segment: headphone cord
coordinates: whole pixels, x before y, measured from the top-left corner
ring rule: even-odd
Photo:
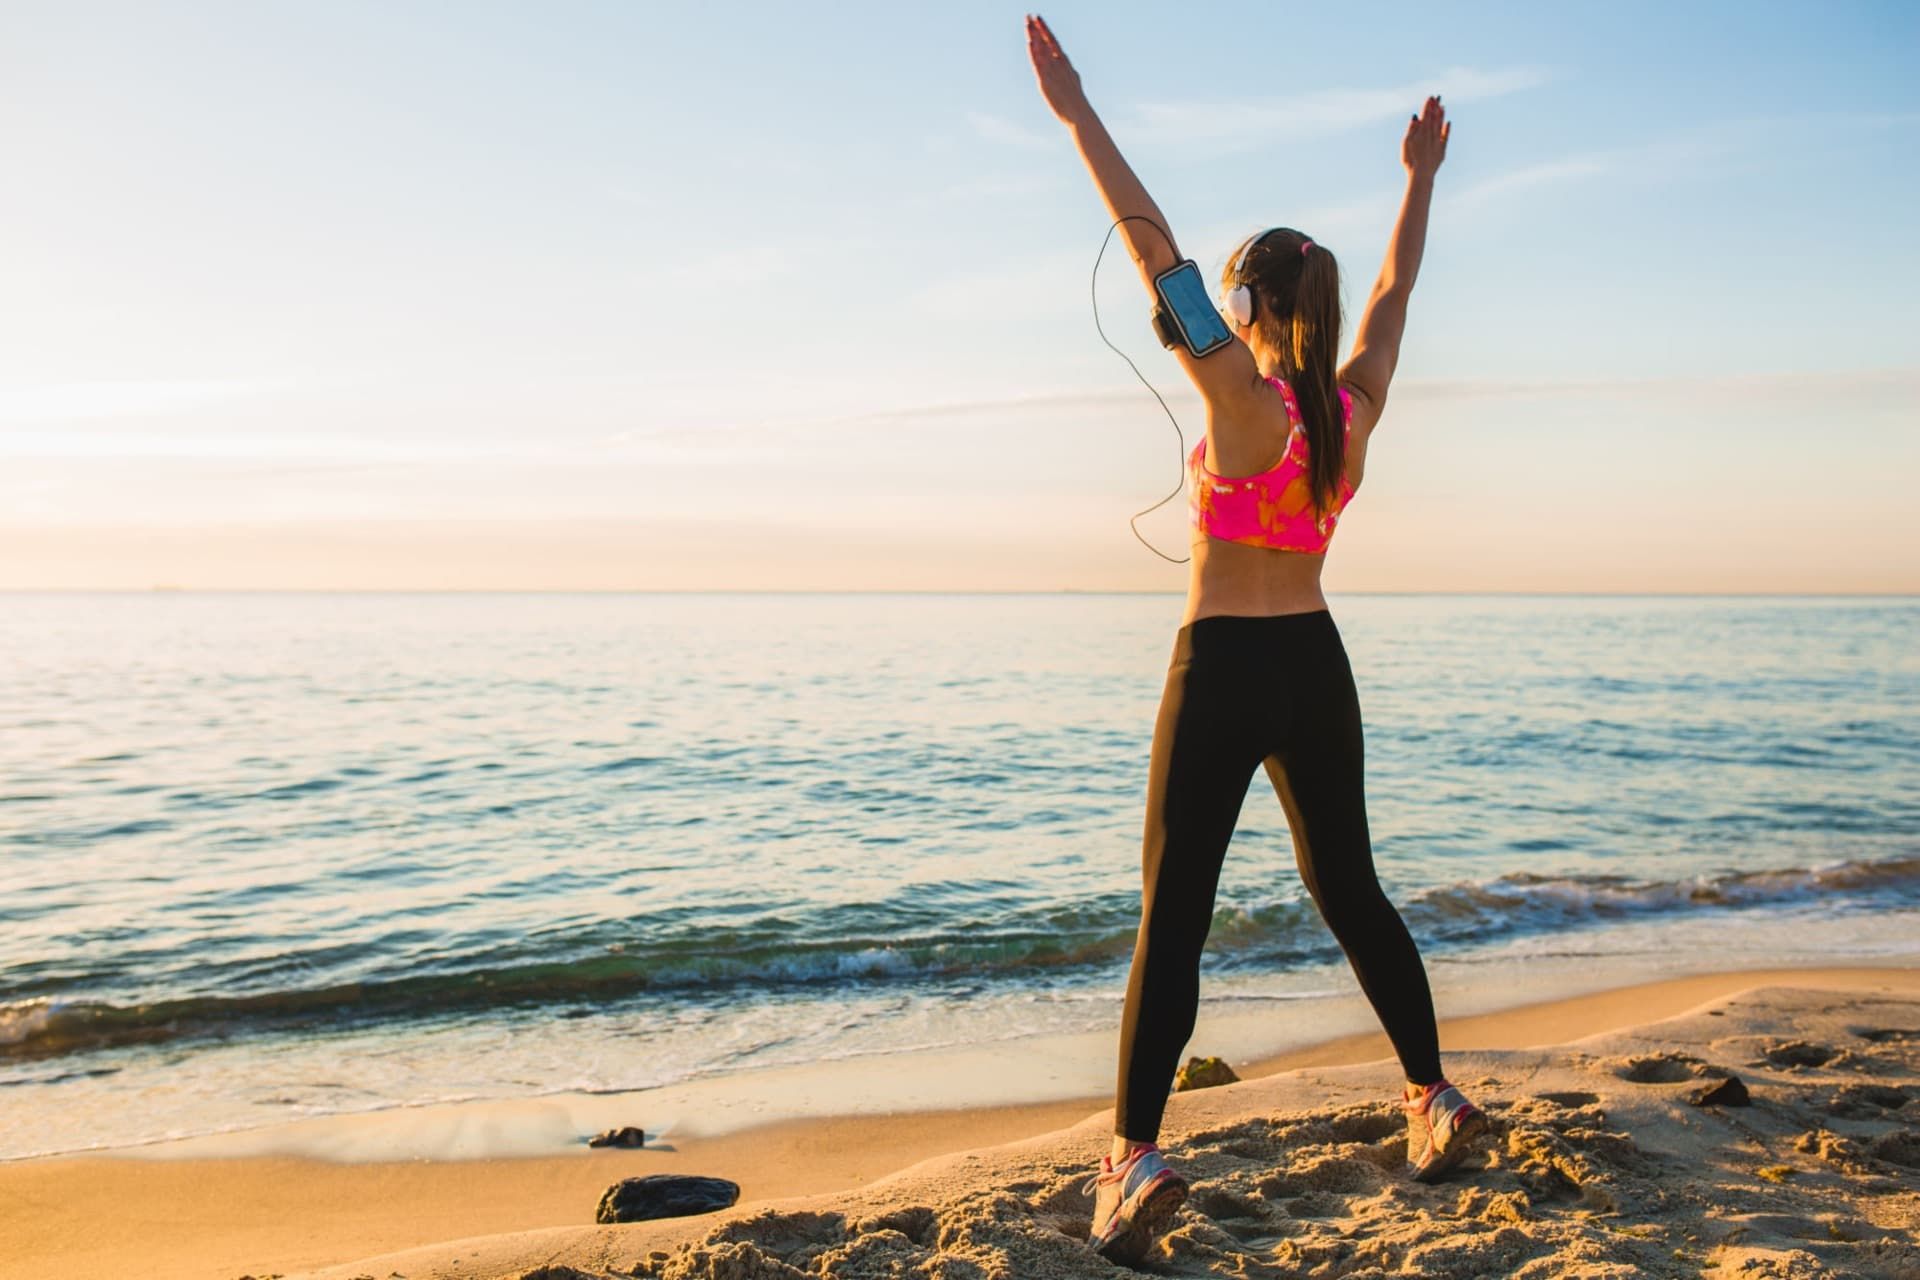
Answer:
[[[1115,230],[1124,222],[1135,220],[1147,222],[1161,232],[1170,247],[1174,247],[1174,241],[1169,232],[1157,221],[1144,215],[1124,215],[1112,222],[1107,230],[1094,264],[1090,289],[1094,322],[1101,341],[1111,350],[1122,358],[1140,381],[1153,395],[1175,429],[1179,454],[1179,479],[1171,492],[1157,502],[1129,517],[1129,525],[1135,537],[1153,553],[1173,564],[1187,564],[1192,557],[1175,558],[1159,550],[1139,532],[1137,521],[1180,495],[1185,485],[1186,454],[1182,429],[1161,395],[1140,371],[1134,361],[1106,335],[1100,320],[1097,298],[1097,277],[1098,269]]]

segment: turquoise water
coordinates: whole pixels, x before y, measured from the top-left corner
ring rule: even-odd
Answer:
[[[0,595],[0,1100],[0,1157],[444,1098],[636,1088],[754,1066],[1111,1025],[1137,918],[1139,834],[1147,745],[1181,602],[1162,596],[153,595]],[[1531,956],[1675,968],[1910,955],[1920,948],[1920,600],[1384,596],[1335,599],[1366,712],[1371,818],[1380,872],[1439,974],[1506,973]],[[1208,962],[1211,1000],[1273,1000],[1284,1018],[1352,985],[1297,879],[1280,806],[1257,774],[1224,874]]]

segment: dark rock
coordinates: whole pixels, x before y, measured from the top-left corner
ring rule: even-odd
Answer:
[[[714,1177],[658,1174],[624,1179],[608,1188],[601,1198],[596,1213],[596,1221],[605,1224],[697,1215],[731,1207],[737,1201],[740,1189],[735,1182]]]
[[[1694,1106],[1751,1106],[1751,1099],[1745,1084],[1736,1076],[1730,1075],[1716,1083],[1698,1088],[1690,1093],[1689,1100]]]
[[[1222,1059],[1215,1057],[1202,1058],[1195,1055],[1176,1074],[1174,1088],[1175,1092],[1218,1086],[1237,1082],[1239,1078]]]
[[[635,1148],[643,1147],[645,1142],[644,1130],[636,1127],[629,1126],[607,1130],[588,1139],[588,1146],[596,1148],[606,1147]]]

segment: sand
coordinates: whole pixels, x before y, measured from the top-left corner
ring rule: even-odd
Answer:
[[[1162,1143],[1194,1181],[1194,1196],[1144,1269],[1186,1276],[1920,1276],[1920,970],[1881,969],[1720,975],[1673,980],[1442,1025],[1450,1073],[1496,1120],[1497,1136],[1448,1183],[1426,1188],[1403,1176],[1404,1123],[1391,1101],[1398,1078],[1375,1037],[1356,1037],[1248,1068],[1242,1084],[1175,1096]],[[546,1276],[750,1277],[1086,1277],[1124,1274],[1084,1248],[1090,1202],[1078,1189],[1106,1144],[1111,1114],[1083,1102],[792,1122],[675,1145],[681,1149],[536,1159],[348,1164],[277,1158],[157,1161],[96,1158],[26,1161],[0,1167],[0,1276],[313,1274],[317,1279]],[[743,1183],[744,1202],[724,1214],[615,1227],[588,1226],[599,1190],[622,1175],[677,1171],[719,1174]],[[1752,1108],[1696,1109],[1686,1094],[1728,1072],[1752,1088]],[[450,1241],[385,1253],[399,1242]]]

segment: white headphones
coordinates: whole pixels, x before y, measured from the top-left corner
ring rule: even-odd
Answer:
[[[1229,276],[1235,282],[1224,296],[1223,311],[1237,324],[1243,327],[1251,324],[1254,316],[1254,292],[1241,278],[1241,272],[1247,257],[1256,245],[1281,228],[1275,227],[1250,237],[1237,254],[1230,269]]]

